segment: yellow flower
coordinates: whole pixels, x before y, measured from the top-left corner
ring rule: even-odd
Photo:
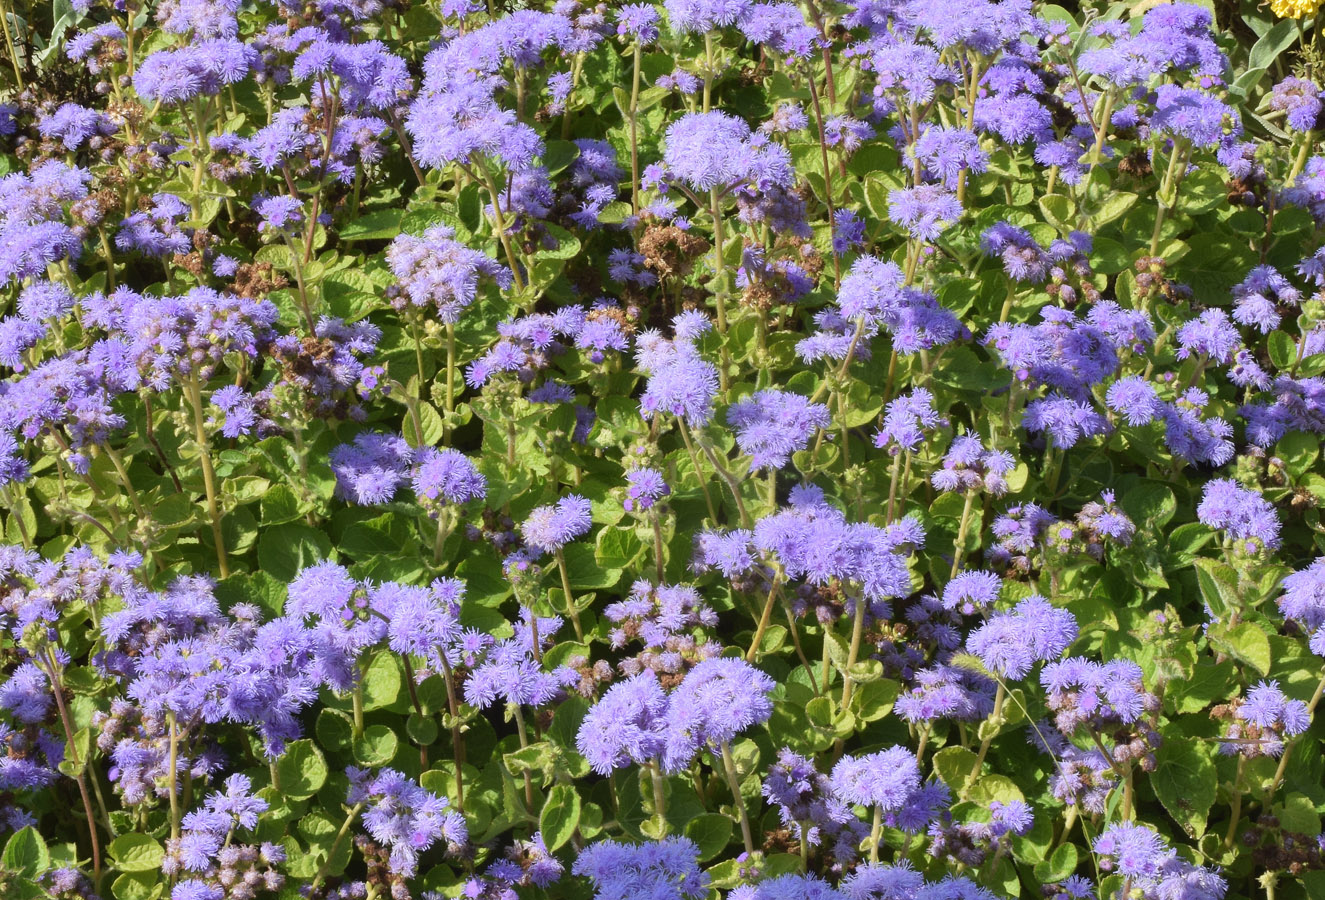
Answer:
[[[1276,15],[1282,18],[1301,18],[1315,13],[1321,4],[1322,0],[1270,0],[1271,9]]]

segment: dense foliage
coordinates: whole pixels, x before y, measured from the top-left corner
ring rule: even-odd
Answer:
[[[664,0],[660,6],[455,0],[0,0],[0,511],[0,896],[7,900],[528,900],[936,900],[997,897],[1174,900],[1325,896],[1325,731],[1314,725],[1325,659],[1325,155],[1325,64],[1310,0],[1214,8],[1178,3],[1032,5],[1031,0]]]

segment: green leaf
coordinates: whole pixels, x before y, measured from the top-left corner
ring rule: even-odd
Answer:
[[[1282,52],[1290,47],[1298,40],[1297,24],[1291,18],[1284,18],[1275,23],[1256,43],[1248,55],[1247,69],[1266,69],[1275,61]]]
[[[1275,804],[1275,816],[1279,821],[1279,826],[1285,833],[1302,834],[1312,837],[1321,834],[1321,819],[1312,800],[1304,794],[1295,793],[1289,795],[1280,803]]]
[[[1079,855],[1075,844],[1062,844],[1055,850],[1049,860],[1036,864],[1034,871],[1036,880],[1043,884],[1050,884],[1065,880],[1075,872],[1079,861]]]
[[[367,213],[340,228],[339,236],[342,241],[348,242],[370,240],[389,240],[401,233],[403,214],[402,210],[381,210]]]
[[[363,704],[366,711],[395,707],[401,711],[408,702],[405,695],[403,668],[398,657],[394,653],[380,652],[369,663],[363,675]]]
[[[1117,220],[1127,213],[1137,201],[1138,195],[1127,192],[1111,192],[1091,215],[1091,222],[1097,228]]]
[[[1286,370],[1291,369],[1296,360],[1297,350],[1297,345],[1293,338],[1284,331],[1276,330],[1267,335],[1267,345],[1270,359],[1276,368]]]
[[[960,746],[951,746],[938,751],[933,758],[933,765],[941,780],[953,790],[961,790],[965,785],[975,766],[977,755],[972,751]]]
[[[1235,665],[1230,659],[1219,663],[1209,663],[1197,665],[1188,678],[1170,683],[1170,689],[1176,711],[1185,714],[1191,714],[1204,709],[1215,701],[1224,699],[1235,690]]]
[[[1257,624],[1246,622],[1229,629],[1211,629],[1211,641],[1217,648],[1252,667],[1262,676],[1268,675],[1272,664],[1272,653],[1268,637]]]
[[[368,726],[361,737],[353,742],[353,755],[360,765],[370,767],[384,766],[394,758],[399,745],[399,739],[393,730],[387,725],[379,724]]]
[[[1076,227],[1075,217],[1076,207],[1071,198],[1058,194],[1052,194],[1041,197],[1039,201],[1039,207],[1046,220],[1063,234],[1068,233]]]
[[[554,852],[569,841],[577,828],[581,814],[581,800],[574,787],[568,784],[556,784],[549,790],[547,798],[539,817],[539,823],[542,836],[549,850]]]
[[[733,829],[731,818],[722,814],[710,813],[697,816],[689,821],[685,827],[685,835],[699,847],[699,860],[703,862],[713,858],[721,852],[730,841]]]
[[[290,488],[282,484],[273,485],[262,497],[260,504],[260,520],[263,525],[270,525],[281,524],[299,518],[300,514],[298,499]]]
[[[32,878],[43,873],[51,866],[50,855],[44,840],[32,826],[25,826],[14,833],[9,839],[0,858],[0,863],[6,871],[21,873]]]
[[[266,572],[279,580],[289,582],[302,569],[327,559],[331,552],[331,540],[324,532],[303,524],[289,523],[274,527],[264,532],[259,540],[257,553],[259,565]]]
[[[1183,737],[1170,728],[1165,730],[1162,744],[1155,753],[1157,767],[1150,775],[1151,785],[1160,801],[1173,819],[1191,836],[1198,838],[1204,834],[1209,812],[1216,798],[1217,773],[1206,744]]]
[[[164,856],[164,849],[161,844],[150,836],[139,832],[132,832],[121,835],[111,842],[108,848],[108,854],[120,871],[131,873],[156,871],[160,869]]]
[[[281,792],[292,799],[300,800],[309,798],[324,786],[328,776],[328,767],[321,751],[310,739],[302,739],[289,744],[284,755],[276,762]]]
[[[1225,619],[1231,611],[1240,608],[1241,603],[1236,588],[1236,573],[1228,566],[1220,562],[1206,558],[1196,559],[1196,568],[1198,587],[1204,601],[1216,618]]]

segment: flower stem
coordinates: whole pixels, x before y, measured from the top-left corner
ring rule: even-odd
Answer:
[[[953,560],[950,573],[950,580],[956,576],[960,568],[964,553],[964,544],[968,533],[971,514],[976,495],[975,491],[968,491],[961,518],[954,548]]]
[[[721,743],[721,753],[724,770],[738,815],[746,852],[752,854],[755,850],[751,828],[744,802],[740,790],[740,784],[729,742],[725,741]]]
[[[562,547],[558,547],[555,552],[555,556],[560,575],[568,615],[571,620],[577,640],[583,641],[584,635],[578,612],[575,604],[567,567]]]
[[[993,710],[985,723],[991,726],[982,741],[974,764],[960,795],[965,798],[978,779],[982,770],[983,764],[994,736],[1002,722],[1002,712],[1006,694],[1005,684],[1000,680],[997,686]]]
[[[326,858],[320,866],[310,886],[309,896],[316,896],[317,889],[325,878],[341,843],[348,833],[354,821],[365,806],[362,802],[351,808],[333,841]]]
[[[195,437],[198,446],[210,519],[217,556],[219,573],[222,579],[229,577],[229,568],[222,527],[222,518],[216,486],[216,477],[211,458],[209,441],[203,415],[201,389],[198,373],[194,372],[190,376],[187,383],[193,414]]]

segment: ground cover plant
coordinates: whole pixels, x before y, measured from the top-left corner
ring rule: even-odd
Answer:
[[[667,0],[659,5],[426,0],[0,1],[0,629],[0,896],[7,900],[516,900],[937,900],[1004,897],[1151,900],[1325,897],[1325,756],[1313,715],[1325,688],[1325,477],[1320,454],[1325,424],[1325,60],[1312,1],[1052,5],[1019,0]]]

